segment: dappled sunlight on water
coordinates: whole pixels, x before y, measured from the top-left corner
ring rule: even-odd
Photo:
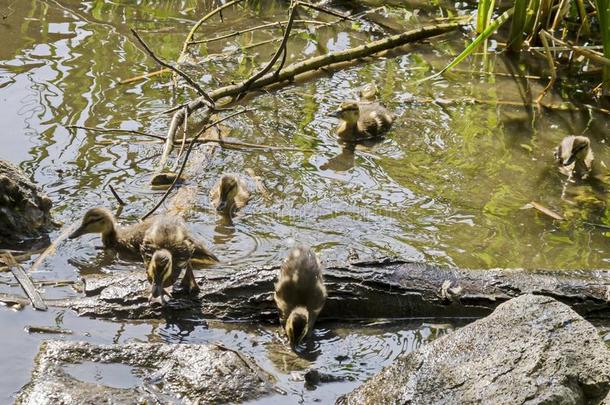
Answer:
[[[355,253],[362,257],[397,256],[443,265],[477,268],[502,267],[589,269],[609,266],[607,193],[588,184],[568,184],[553,166],[552,150],[566,134],[589,135],[597,160],[609,162],[607,115],[585,109],[577,111],[514,105],[524,98],[535,99],[547,81],[470,73],[485,64],[480,55],[460,65],[461,70],[423,83],[415,83],[445,65],[467,37],[457,33],[411,48],[407,53],[386,56],[336,72],[322,72],[313,80],[257,95],[246,102],[255,110],[222,123],[230,138],[252,143],[302,148],[303,152],[218,149],[188,172],[187,184],[199,187],[195,207],[186,215],[192,230],[203,237],[224,262],[210,271],[233,272],[242,267],[278,264],[293,239],[312,245],[323,260],[342,260]],[[86,209],[100,205],[116,210],[117,205],[107,187],[112,184],[128,204],[120,213],[120,221],[134,222],[164,194],[148,185],[163,146],[135,135],[68,131],[67,125],[129,129],[164,135],[171,117],[161,112],[194,96],[182,84],[175,90],[168,75],[122,85],[120,81],[158,69],[130,36],[129,27],[135,27],[160,57],[175,61],[185,36],[199,16],[210,10],[212,1],[148,2],[54,1],[21,0],[13,4],[14,11],[0,26],[3,45],[0,49],[0,157],[18,164],[33,176],[55,202],[54,217],[68,225],[78,220]],[[68,338],[108,343],[130,340],[203,343],[217,341],[253,356],[296,401],[332,401],[405,351],[409,352],[445,329],[419,323],[381,323],[374,325],[320,325],[307,356],[300,358],[287,351],[275,328],[242,324],[127,324],[81,320],[68,314],[68,325],[78,333]],[[258,31],[198,48],[183,66],[211,89],[246,77],[273,54],[276,45],[249,46],[273,38],[268,32]],[[357,97],[360,87],[376,81],[382,102],[398,116],[385,140],[352,148],[339,144],[333,131],[338,122],[328,115],[341,101]],[[140,264],[116,260],[99,249],[99,237],[89,236],[64,243],[32,276],[36,279],[75,280],[85,274],[142,270]],[[53,323],[57,313],[11,312],[0,307],[0,325],[12,324],[2,359],[0,392],[4,399],[26,382],[39,339],[20,330],[27,323]],[[344,49],[383,35],[382,25],[368,21],[340,23],[300,32],[290,41],[288,63],[328,51]],[[209,205],[208,190],[223,172],[242,172],[248,167],[263,179],[269,195],[257,195],[231,224],[221,220]],[[232,30],[287,18],[284,2],[252,2],[244,9],[224,11],[224,24],[213,18],[197,37],[210,39]],[[383,10],[384,29],[414,27],[440,15],[438,7],[408,1],[405,6]],[[297,373],[313,366],[345,380],[306,391]],[[563,83],[562,92],[547,95],[547,105],[560,106],[563,101],[588,102],[584,83]],[[501,55],[489,54],[487,62],[497,71],[544,75],[533,63],[532,72]],[[556,221],[523,206],[534,200],[567,217],[565,222]],[[75,291],[47,287],[46,296],[56,298]],[[456,14],[472,13],[470,8],[455,10],[452,4],[440,2]],[[314,13],[315,17],[326,22],[336,19]],[[0,275],[2,285],[13,281]],[[199,129],[193,120],[189,133]],[[0,0],[0,10],[9,2]]]

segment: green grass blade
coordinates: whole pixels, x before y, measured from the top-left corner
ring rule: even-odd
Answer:
[[[508,45],[509,49],[516,52],[520,50],[522,44],[524,39],[524,31],[526,26],[527,18],[527,13],[529,4],[529,0],[516,0],[514,7],[514,13],[509,34],[508,41]]]
[[[610,0],[596,0],[597,12],[603,48],[605,57],[610,58]],[[606,66],[603,67],[603,83],[604,91],[606,92],[610,91],[610,69]]]
[[[471,44],[460,53],[455,59],[439,72],[434,75],[437,76],[451,69],[457,65],[472,53],[481,43],[487,39],[502,25],[510,18],[514,11],[514,8],[510,8],[497,18],[490,23],[484,31],[475,38]]]
[[[477,16],[477,33],[482,33],[486,29],[490,22],[492,17],[495,4],[495,0],[479,0]]]

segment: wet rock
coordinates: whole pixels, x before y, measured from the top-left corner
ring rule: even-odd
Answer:
[[[45,341],[41,346],[31,380],[17,396],[16,404],[96,404],[151,403],[232,403],[255,399],[272,392],[273,385],[266,374],[248,358],[221,346],[212,345],[131,343],[127,344],[102,346],[81,342]],[[120,379],[115,375],[107,381],[102,378],[92,379],[93,371],[106,367],[127,367],[130,374]],[[75,366],[84,367],[75,372],[69,369]]]
[[[338,400],[338,404],[362,404],[435,403],[453,404],[470,403],[552,403],[573,404],[600,403],[610,390],[610,352],[598,335],[595,328],[567,306],[549,297],[528,294],[502,304],[490,315],[400,358],[354,391]]]
[[[0,160],[0,246],[15,243],[21,239],[38,237],[52,225],[50,211],[52,204],[51,200],[30,180],[20,168],[4,160]]]

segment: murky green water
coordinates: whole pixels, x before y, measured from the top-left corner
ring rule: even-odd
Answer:
[[[552,165],[552,150],[565,134],[585,134],[592,139],[597,160],[609,160],[607,115],[589,110],[571,111],[527,108],[501,103],[535,99],[546,80],[458,73],[421,84],[414,83],[443,65],[467,40],[458,33],[418,47],[403,55],[383,58],[250,99],[254,112],[226,122],[230,136],[246,142],[301,147],[311,152],[221,150],[191,181],[201,187],[197,208],[187,217],[194,231],[205,237],[225,263],[215,270],[229,272],[240,266],[275,264],[286,254],[287,241],[295,239],[312,245],[324,259],[345,259],[351,250],[362,256],[396,255],[446,265],[477,268],[510,267],[569,269],[607,267],[609,258],[606,230],[586,223],[610,225],[606,210],[606,194],[588,185],[567,185]],[[148,184],[162,147],[132,136],[69,132],[64,125],[135,129],[164,135],[171,117],[160,112],[189,97],[185,90],[174,91],[168,76],[121,86],[119,81],[157,69],[128,33],[134,26],[161,57],[174,61],[184,38],[196,19],[211,9],[211,1],[160,1],[138,2],[0,0],[0,38],[0,157],[21,165],[41,185],[55,202],[55,218],[71,224],[88,208],[96,205],[117,208],[107,186],[112,183],[128,203],[120,219],[133,221],[150,208],[161,194],[149,190]],[[399,354],[413,349],[437,329],[416,323],[370,326],[320,325],[315,342],[317,355],[312,361],[291,361],[275,337],[276,330],[254,325],[178,325],[115,323],[78,319],[69,314],[0,311],[0,323],[7,332],[0,337],[3,348],[0,385],[1,398],[10,398],[27,380],[40,337],[22,333],[25,324],[59,324],[77,331],[71,338],[107,343],[135,339],[141,341],[202,342],[219,340],[254,356],[261,365],[278,377],[295,401],[330,400],[345,392]],[[327,116],[342,100],[355,96],[358,87],[373,80],[379,85],[383,102],[399,116],[387,139],[379,145],[350,152],[341,148],[332,132],[337,121]],[[274,50],[274,45],[247,47],[273,37],[259,30],[232,40],[215,42],[195,54],[199,67],[185,66],[211,88],[248,76],[255,65],[265,62]],[[221,222],[208,205],[207,190],[222,172],[252,169],[263,178],[270,193],[268,198],[257,197],[231,226]],[[80,274],[103,271],[142,270],[138,264],[112,262],[101,257],[99,238],[91,236],[63,244],[56,255],[32,276],[36,279],[77,279]],[[366,22],[343,22],[300,34],[291,39],[289,61],[354,46],[382,34],[378,24]],[[283,2],[263,2],[224,12],[224,23],[215,18],[201,31],[200,38],[211,38],[231,30],[287,18]],[[412,1],[377,18],[388,30],[416,26],[429,19],[447,16],[441,9],[457,14],[471,14],[471,9],[456,10],[452,5]],[[302,382],[291,381],[291,372],[311,366],[355,379],[306,391]],[[526,65],[492,54],[487,62],[497,71],[541,74],[535,63]],[[548,103],[560,104],[562,100],[588,100],[581,84],[565,82],[560,93],[547,95]],[[562,223],[521,207],[534,199],[568,218]],[[480,56],[461,65],[460,69],[478,70],[484,59]],[[331,21],[335,18],[302,13],[299,18]],[[63,291],[47,287],[46,297],[62,296]],[[12,279],[0,274],[0,284]],[[485,103],[467,102],[473,97]]]

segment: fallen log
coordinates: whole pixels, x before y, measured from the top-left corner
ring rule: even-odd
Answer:
[[[441,318],[482,317],[488,315],[502,302],[527,293],[550,296],[572,307],[577,312],[588,319],[610,319],[610,270],[580,271],[529,271],[518,269],[467,270],[389,259],[375,261],[329,264],[324,273],[329,296],[319,319],[354,320],[372,318]],[[278,267],[246,269],[226,275],[204,278],[199,297],[176,296],[165,309],[151,307],[146,300],[149,288],[144,272],[85,277],[85,296],[47,303],[52,305],[70,308],[82,316],[139,319],[180,316],[229,320],[277,322],[277,314],[272,297],[274,284]]]
[[[219,88],[208,93],[209,97],[215,102],[227,97],[235,98],[248,92],[269,86],[295,80],[298,76],[325,68],[331,68],[344,62],[353,61],[377,54],[381,52],[450,32],[465,26],[467,22],[463,21],[427,25],[392,36],[341,51],[332,52],[288,65],[276,71],[266,73],[252,80],[248,79],[238,83]],[[164,165],[173,146],[175,135],[179,126],[185,119],[196,111],[209,105],[209,101],[204,97],[199,97],[175,109],[166,138],[166,143],[160,163],[160,167]],[[208,111],[203,116],[208,117]]]

